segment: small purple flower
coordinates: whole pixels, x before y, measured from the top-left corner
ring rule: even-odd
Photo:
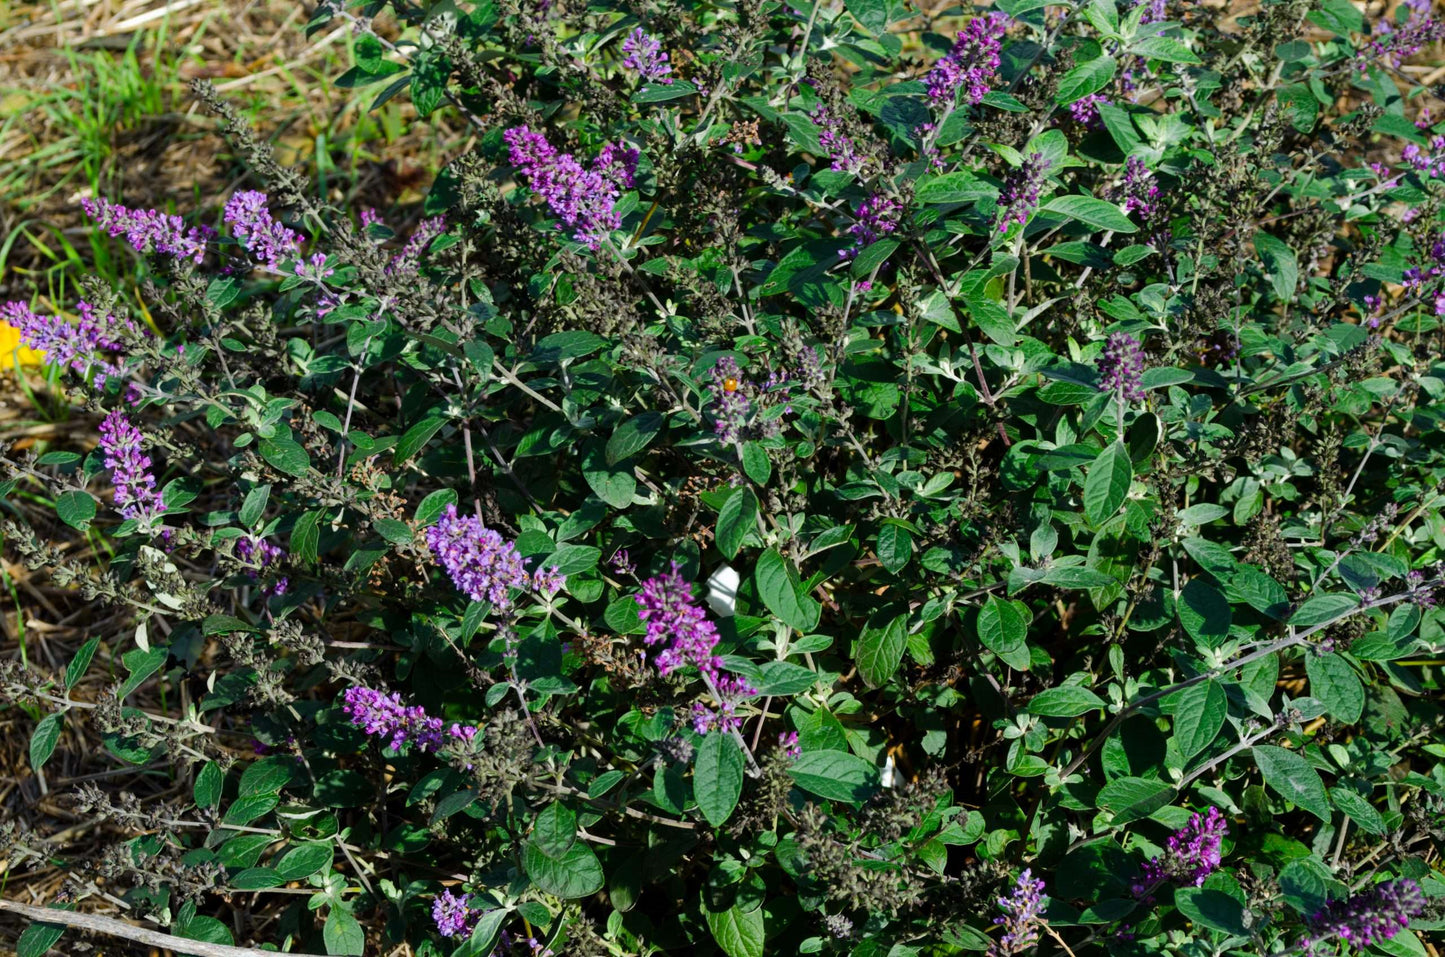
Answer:
[[[1098,106],[1112,102],[1107,97],[1100,93],[1094,93],[1074,102],[1069,105],[1070,114],[1076,123],[1088,129],[1096,129],[1100,127],[1102,122]]]
[[[1146,897],[1160,882],[1171,881],[1183,885],[1201,886],[1208,875],[1220,866],[1222,840],[1229,832],[1224,818],[1217,808],[1210,807],[1207,815],[1193,814],[1189,823],[1168,838],[1164,859],[1156,857],[1145,864],[1132,889],[1137,897]]]
[[[720,730],[725,734],[732,734],[740,730],[743,720],[741,705],[745,700],[756,696],[759,692],[744,679],[731,674],[718,674],[709,683],[716,700],[716,710],[698,701],[693,704],[693,728],[700,735],[705,735],[714,729]]]
[[[811,114],[811,119],[819,128],[819,143],[828,154],[832,170],[857,174],[864,170],[867,160],[858,153],[855,143],[842,129],[842,124],[830,113],[826,107],[820,104]]]
[[[998,78],[1002,41],[1011,19],[1004,14],[995,12],[972,19],[964,30],[958,33],[955,44],[949,53],[937,60],[925,79],[929,96],[936,103],[945,100],[950,108],[956,94],[962,91],[962,103],[975,106],[987,95]]]
[[[633,597],[639,606],[639,617],[646,627],[645,644],[652,645],[667,642],[667,646],[657,656],[657,669],[664,675],[691,663],[709,677],[719,676],[722,663],[713,653],[719,637],[715,626],[694,600],[691,587],[680,575],[678,562],[673,561],[668,573],[650,578],[643,582],[641,593]]]
[[[446,221],[444,215],[421,220],[403,247],[392,259],[386,269],[387,274],[403,274],[417,271],[420,258],[435,238],[445,231]]]
[[[268,208],[269,198],[264,192],[254,190],[237,192],[227,201],[223,215],[224,221],[231,226],[233,234],[257,261],[273,271],[279,270],[282,261],[299,255],[300,239],[297,234],[273,218]]]
[[[801,747],[799,743],[799,736],[796,731],[782,732],[778,736],[778,743],[779,747],[788,758],[798,758],[801,754]]]
[[[895,198],[875,193],[864,199],[854,211],[856,221],[849,227],[849,233],[854,236],[854,243],[849,249],[840,251],[840,257],[850,258],[871,244],[896,231],[903,205]]]
[[[544,597],[550,599],[563,589],[566,582],[565,576],[560,573],[556,565],[537,568],[533,574],[532,588]]]
[[[748,422],[751,405],[748,395],[749,388],[735,359],[730,356],[723,356],[712,369],[713,393],[716,399],[714,433],[724,445],[731,445],[739,440]]]
[[[149,523],[166,510],[151,470],[152,460],[144,454],[142,435],[123,412],[116,410],[108,414],[99,426],[101,450],[105,467],[112,472],[115,506],[122,517]]]
[[[80,201],[85,214],[112,238],[122,237],[138,252],[153,251],[200,264],[204,257],[207,239],[214,232],[200,227],[187,227],[180,216],[162,213],[153,209],[133,209],[101,199],[84,198]]]
[[[373,689],[354,686],[343,693],[343,711],[352,722],[370,735],[384,738],[389,749],[398,752],[410,744],[425,752],[434,752],[450,739],[471,743],[478,730],[470,725],[453,724],[448,727],[442,719],[428,715],[421,706],[404,706],[398,692],[387,695]]]
[[[287,555],[283,549],[261,537],[244,535],[236,541],[235,550],[236,557],[243,562],[255,566],[255,570],[251,574],[252,579],[258,578],[261,572],[284,561]],[[265,595],[284,595],[289,586],[289,578],[282,576],[264,585],[262,590]]]
[[[523,126],[507,129],[502,136],[509,147],[511,164],[529,178],[532,190],[546,201],[551,211],[574,230],[573,238],[593,250],[598,249],[611,231],[620,227],[621,218],[614,208],[623,188],[631,188],[640,155],[637,150],[620,145],[609,145],[600,152],[591,169],[586,169],[570,154],[557,153],[542,134]]]
[[[432,907],[432,916],[438,932],[444,937],[469,937],[473,928],[476,916],[470,908],[470,895],[464,894],[455,897],[448,888],[435,898]]]
[[[627,55],[622,62],[624,66],[638,73],[647,81],[667,85],[673,82],[668,54],[662,50],[660,41],[647,34],[642,28],[638,27],[633,30],[623,42],[622,49]]]
[[[434,557],[445,569],[458,589],[474,601],[488,601],[501,615],[512,611],[511,589],[528,589],[534,582],[515,546],[494,530],[486,528],[477,516],[459,516],[455,505],[448,505],[438,522],[427,529],[426,538]]]
[[[996,220],[999,232],[1005,232],[1012,223],[1025,224],[1038,205],[1046,174],[1051,164],[1040,152],[1034,152],[1024,159],[1022,165],[1007,174],[999,194]]]
[[[1410,570],[1405,578],[1408,590],[1408,600],[1422,610],[1427,610],[1436,606],[1437,601],[1434,588],[1426,585],[1424,573],[1418,570]]]
[[[1041,880],[1034,880],[1030,869],[1025,869],[1020,873],[1011,895],[996,899],[1004,914],[994,919],[994,924],[1004,927],[1004,932],[999,941],[989,947],[989,957],[1004,957],[1025,952],[1038,942],[1042,927],[1046,922],[1042,914],[1049,898],[1043,894],[1046,884]]]
[[[1395,880],[1379,883],[1345,900],[1332,900],[1305,921],[1309,934],[1298,943],[1305,954],[1313,954],[1314,948],[1336,937],[1352,947],[1361,948],[1392,938],[1409,925],[1411,919],[1419,916],[1425,910],[1425,901],[1419,885],[1411,880]]]
[[[297,259],[294,268],[294,273],[297,277],[318,283],[334,274],[334,269],[326,267],[327,256],[323,253],[317,252],[307,259]]]
[[[22,302],[7,302],[0,306],[0,318],[17,330],[23,344],[32,349],[46,353],[47,362],[67,368],[84,375],[94,368],[96,386],[103,386],[108,376],[122,374],[122,367],[104,353],[118,353],[123,350],[120,341],[123,329],[134,331],[135,324],[108,314],[102,316],[87,302],[77,302],[78,322],[73,324],[58,316],[43,317],[33,312]]]
[[[1144,5],[1148,8],[1141,20],[1141,24],[1154,23],[1164,21],[1167,16],[1167,0],[1139,0],[1132,6]]]
[[[1360,49],[1355,58],[1356,69],[1362,74],[1367,73],[1372,61],[1378,61],[1397,69],[1407,60],[1427,46],[1445,38],[1445,23],[1427,15],[1419,15],[1415,15],[1403,26],[1397,30],[1383,17],[1375,21],[1373,40]]]
[[[629,551],[623,548],[614,553],[610,561],[611,567],[620,574],[625,575],[634,575],[636,571],[636,565],[631,559]]]
[[[1144,361],[1144,355],[1139,342],[1127,333],[1115,333],[1109,337],[1097,361],[1097,368],[1102,389],[1120,394],[1127,401],[1140,401],[1144,396],[1141,379]]]

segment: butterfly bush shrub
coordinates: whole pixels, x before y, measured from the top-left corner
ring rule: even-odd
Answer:
[[[97,283],[85,303],[3,307],[98,422],[98,445],[8,456],[9,554],[95,608],[95,635],[63,674],[7,663],[4,694],[30,708],[35,770],[78,733],[103,744],[117,770],[55,797],[110,821],[103,853],[7,825],[13,864],[67,863],[69,907],[127,910],[180,936],[325,954],[606,955],[1419,954],[1440,926],[1445,806],[1439,591],[1445,534],[1445,229],[1440,90],[1418,85],[1445,29],[1430,5],[1288,0],[1258,5],[1003,0],[982,8],[859,2],[528,0],[426,2],[323,3],[307,31],[350,30],[356,62],[335,84],[375,103],[409,96],[419,122],[451,116],[473,131],[417,209],[358,210],[275,161],[267,140],[203,82],[195,89],[247,168],[214,212],[131,210],[120,196],[86,201],[92,225],[149,262],[145,315]],[[71,696],[101,643],[116,671],[98,700]],[[135,798],[142,768],[179,785]],[[56,928],[35,924],[21,950],[43,953]],[[14,504],[53,501],[56,523]]]

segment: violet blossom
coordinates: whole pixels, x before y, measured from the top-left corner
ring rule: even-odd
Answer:
[[[457,589],[474,601],[487,601],[501,614],[512,611],[511,589],[527,590],[534,582],[514,544],[505,540],[495,530],[486,528],[477,516],[460,516],[453,504],[447,506],[439,520],[426,530],[426,538],[433,555],[448,573]]]
[[[1410,20],[1397,30],[1383,17],[1375,21],[1373,32],[1374,38],[1356,54],[1355,67],[1362,74],[1367,73],[1372,62],[1379,61],[1392,68],[1400,68],[1406,60],[1418,53],[1426,46],[1445,38],[1445,23],[1427,15],[1420,15],[1416,10]]]
[[[996,220],[999,232],[1005,232],[1012,223],[1025,224],[1038,205],[1046,174],[1051,165],[1041,152],[1035,152],[1024,158],[1021,166],[1011,170],[1006,176],[998,198]]]
[[[454,723],[449,726],[441,719],[430,715],[420,706],[404,706],[399,693],[386,694],[366,687],[350,687],[343,694],[343,711],[353,724],[363,729],[367,734],[383,738],[390,750],[398,752],[410,744],[425,752],[434,752],[449,740],[471,742],[477,734],[477,727]]]
[[[831,170],[856,174],[863,170],[867,160],[859,154],[853,139],[844,132],[841,122],[829,112],[825,105],[819,104],[809,116],[819,128],[819,143],[828,154]]]
[[[1100,384],[1104,390],[1114,392],[1126,401],[1137,401],[1143,399],[1142,376],[1144,357],[1139,341],[1124,332],[1110,335],[1097,361],[1097,370],[1100,376]]]
[[[573,238],[593,250],[597,250],[611,232],[621,226],[621,217],[614,209],[623,189],[631,188],[640,153],[633,148],[610,144],[601,150],[589,170],[570,154],[556,152],[543,135],[524,125],[506,130],[503,136],[509,147],[511,164],[529,178],[531,189],[545,200],[553,214],[574,230]]]
[[[883,194],[875,193],[864,199],[854,211],[856,221],[847,230],[855,239],[850,249],[840,250],[839,256],[848,259],[872,244],[897,230],[903,205],[896,199]]]
[[[446,889],[434,899],[432,907],[432,916],[439,934],[444,937],[470,937],[477,916],[470,906],[470,895],[465,893],[459,896],[453,895],[450,889]]]
[[[1125,176],[1121,191],[1126,213],[1137,213],[1141,219],[1147,222],[1157,216],[1161,209],[1160,202],[1160,192],[1156,177],[1139,157],[1129,157],[1125,165]]]
[[[80,201],[83,211],[112,238],[124,237],[127,243],[138,252],[153,251],[200,264],[204,257],[207,239],[214,234],[210,229],[199,227],[187,227],[180,216],[161,212],[154,209],[133,209],[101,199],[87,198]]]
[[[445,231],[446,221],[443,215],[422,220],[416,227],[402,248],[392,259],[386,269],[386,274],[398,274],[417,272],[421,255],[426,251],[434,239]]]
[[[795,731],[783,732],[778,734],[778,745],[786,757],[795,758],[801,756],[801,747],[799,741],[799,734]]]
[[[272,217],[268,207],[269,198],[265,192],[252,190],[237,192],[228,200],[224,209],[223,218],[243,247],[261,264],[273,271],[279,270],[282,261],[297,256],[300,249],[300,236]]]
[[[731,674],[719,674],[711,683],[711,688],[716,700],[716,709],[699,702],[693,704],[693,728],[701,736],[716,728],[726,734],[731,734],[740,730],[744,717],[741,711],[742,703],[760,692],[744,679]]]
[[[955,95],[961,91],[962,102],[970,106],[980,103],[998,79],[1002,41],[1010,21],[1008,16],[998,11],[976,17],[958,34],[953,48],[935,63],[925,79],[928,95],[933,102],[946,101],[952,107]]]
[[[665,85],[673,83],[668,54],[662,50],[660,41],[646,33],[642,28],[638,27],[633,30],[623,42],[622,49],[627,55],[622,62],[624,66],[640,74],[644,80]]]
[[[1305,954],[1311,954],[1317,946],[1337,937],[1351,947],[1362,948],[1394,937],[1425,910],[1425,901],[1419,885],[1411,880],[1394,880],[1375,884],[1369,888],[1344,900],[1330,900],[1305,921],[1309,934],[1298,944]]]
[[[1088,129],[1096,129],[1100,127],[1102,119],[1098,107],[1111,102],[1107,97],[1100,93],[1094,93],[1075,101],[1069,105],[1070,114],[1075,122]]]
[[[1195,812],[1187,824],[1170,836],[1166,843],[1166,852],[1163,858],[1155,857],[1144,864],[1140,878],[1133,884],[1133,892],[1138,897],[1145,897],[1159,884],[1170,880],[1180,885],[1201,886],[1206,877],[1220,866],[1222,840],[1229,832],[1224,817],[1217,808],[1211,806],[1205,816]]]
[[[261,537],[248,535],[244,535],[236,541],[235,550],[236,558],[255,567],[250,576],[257,579],[261,572],[284,561],[286,554],[283,549]],[[279,596],[285,594],[289,587],[289,579],[285,576],[281,576],[261,588],[264,594]]]
[[[143,452],[143,440],[140,432],[121,411],[115,410],[108,414],[99,426],[101,450],[105,467],[112,472],[115,505],[122,518],[150,522],[166,510],[151,469],[153,460]]]
[[[1023,953],[1037,944],[1042,926],[1046,923],[1042,915],[1049,898],[1043,894],[1045,883],[1041,880],[1034,880],[1030,869],[1025,868],[1020,874],[1010,895],[998,898],[997,903],[1005,914],[994,919],[994,924],[1004,927],[1004,932],[999,941],[991,945],[988,952],[991,957],[1000,957]]]
[[[46,353],[47,362],[70,369],[82,375],[94,369],[96,386],[103,386],[108,376],[121,374],[123,370],[119,364],[102,353],[120,353],[123,348],[120,341],[123,329],[134,331],[135,324],[109,314],[101,315],[87,301],[77,303],[78,322],[73,324],[60,316],[39,316],[23,303],[10,301],[0,306],[0,318],[16,329],[23,344],[29,348]]]

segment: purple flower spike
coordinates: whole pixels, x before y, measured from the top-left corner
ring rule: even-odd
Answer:
[[[409,273],[417,271],[420,258],[434,239],[445,231],[446,221],[444,215],[425,219],[419,223],[404,246],[391,261],[386,270],[388,274]]]
[[[902,209],[901,203],[894,198],[875,193],[862,201],[855,211],[856,222],[849,227],[849,231],[855,238],[854,245],[848,250],[843,250],[839,255],[846,256],[855,255],[870,244],[896,231]]]
[[[101,199],[84,198],[80,202],[85,214],[112,238],[124,237],[127,243],[138,252],[152,251],[182,259],[190,259],[198,265],[202,262],[210,230],[197,227],[186,227],[180,216],[162,213],[155,209],[135,210]]]
[[[121,411],[115,409],[100,424],[100,446],[105,467],[112,472],[115,506],[123,518],[150,522],[166,510],[151,471],[152,461],[144,452],[141,433]]]
[[[443,937],[470,937],[476,914],[471,911],[468,893],[456,896],[448,889],[434,899],[432,910],[432,916],[438,931]]]
[[[811,113],[811,119],[819,128],[819,143],[829,155],[831,170],[859,174],[867,163],[866,159],[858,153],[855,143],[842,129],[842,124],[821,104]]]
[[[624,66],[640,74],[644,80],[665,85],[673,82],[668,54],[662,50],[660,41],[646,33],[642,28],[638,27],[633,30],[622,44],[622,49],[627,55],[622,62]]]
[[[499,613],[506,614],[512,610],[511,590],[531,588],[533,579],[526,569],[522,557],[513,543],[505,541],[497,531],[485,528],[477,516],[459,516],[455,505],[449,505],[438,522],[426,530],[427,542],[434,556],[443,566],[458,589],[474,601],[488,601]]]
[[[1120,394],[1127,401],[1138,401],[1144,398],[1141,376],[1143,369],[1144,356],[1139,342],[1130,335],[1123,333],[1115,333],[1109,337],[1097,362],[1102,388]]]
[[[454,724],[446,726],[442,719],[428,715],[421,706],[404,706],[398,692],[387,695],[373,689],[353,686],[345,691],[343,697],[343,711],[352,722],[368,734],[386,739],[386,746],[397,753],[410,744],[425,752],[434,752],[449,739],[470,742],[478,732],[474,726]]]
[[[999,941],[989,948],[990,957],[1000,957],[1026,952],[1038,942],[1041,928],[1046,923],[1042,915],[1049,899],[1043,892],[1046,886],[1042,880],[1033,880],[1030,869],[1024,869],[1019,875],[1013,891],[1009,896],[998,898],[998,904],[1005,914],[994,919],[994,923],[1003,927],[1004,932]]]
[[[1002,41],[1010,20],[1005,14],[995,12],[986,16],[976,17],[959,33],[951,51],[935,63],[925,80],[929,96],[934,102],[947,101],[950,106],[955,95],[962,90],[962,103],[975,106],[987,95],[998,78]]]
[[[1155,857],[1145,864],[1140,877],[1132,887],[1136,897],[1143,897],[1159,884],[1169,880],[1182,885],[1200,886],[1209,875],[1220,866],[1222,838],[1228,834],[1228,828],[1224,818],[1217,808],[1211,807],[1205,816],[1195,812],[1187,824],[1168,839],[1164,858]]]
[[[673,562],[668,574],[651,577],[643,583],[642,593],[634,597],[639,606],[639,617],[646,625],[645,644],[671,643],[657,655],[657,667],[663,675],[689,664],[695,665],[706,677],[715,678],[719,675],[722,662],[713,653],[719,637],[715,626],[695,602],[690,585],[682,579],[677,562]]]
[[[532,190],[544,199],[553,213],[574,230],[573,238],[596,251],[611,232],[621,226],[621,218],[614,207],[623,189],[631,188],[639,157],[637,150],[621,145],[608,145],[601,150],[589,170],[570,154],[557,153],[543,135],[523,126],[508,129],[503,137],[509,147],[511,164],[529,178]]]
[[[242,561],[255,566],[255,570],[251,574],[251,578],[258,578],[261,572],[284,561],[287,553],[281,548],[263,538],[245,535],[237,540],[235,547],[236,557]],[[262,587],[263,594],[283,596],[289,587],[289,579],[283,576]]]
[[[1362,948],[1378,942],[1391,939],[1408,926],[1411,919],[1419,916],[1425,910],[1425,900],[1418,884],[1410,880],[1394,880],[1377,884],[1345,900],[1332,900],[1305,921],[1310,935],[1301,940],[1299,945],[1305,954],[1312,954],[1317,946],[1337,937],[1351,947]]]
[[[731,674],[717,674],[711,683],[717,704],[716,710],[700,702],[693,704],[693,729],[701,736],[716,728],[729,735],[740,730],[744,717],[741,711],[741,704],[748,699],[756,696],[759,692],[744,679]]]
[[[234,235],[259,263],[274,271],[278,270],[282,260],[298,256],[301,240],[297,234],[273,218],[268,209],[269,196],[259,191],[242,191],[233,195],[224,208],[224,221],[231,226]]]
[[[1025,158],[1022,165],[1008,173],[999,194],[996,220],[999,232],[1005,232],[1012,223],[1025,224],[1032,213],[1037,207],[1047,171],[1051,164],[1040,152],[1034,152]]]
[[[108,314],[101,317],[87,301],[77,303],[78,322],[73,324],[58,316],[41,317],[21,302],[10,302],[0,305],[0,318],[17,330],[24,345],[45,353],[49,363],[70,368],[82,376],[94,368],[96,386],[103,386],[108,376],[123,373],[121,367],[102,352],[117,353],[123,351],[119,340],[123,329],[135,330],[134,324]]]

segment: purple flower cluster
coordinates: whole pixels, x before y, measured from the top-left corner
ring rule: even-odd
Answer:
[[[1140,343],[1127,333],[1116,333],[1109,336],[1097,361],[1097,369],[1102,389],[1120,394],[1126,401],[1138,401],[1144,397],[1141,378],[1144,364],[1144,356]]]
[[[258,577],[261,572],[285,560],[286,554],[283,549],[263,538],[244,534],[235,544],[235,556],[242,561],[255,566],[252,577]],[[263,587],[263,593],[271,595],[284,595],[289,587],[289,579],[284,575]]]
[[[799,741],[799,734],[795,731],[783,732],[778,734],[778,743],[779,747],[788,758],[795,758],[801,756],[801,747]]]
[[[1070,113],[1075,122],[1086,129],[1098,129],[1101,125],[1101,118],[1098,106],[1112,102],[1107,97],[1100,93],[1093,93],[1068,105]]]
[[[1160,194],[1157,179],[1139,157],[1129,157],[1125,165],[1125,176],[1121,191],[1123,198],[1123,205],[1127,213],[1137,213],[1146,223],[1156,217],[1162,209],[1159,202]]]
[[[999,194],[996,221],[1000,232],[1005,232],[1012,223],[1024,224],[1037,207],[1047,171],[1051,164],[1040,152],[1034,152],[1024,159],[1021,165],[1007,174]]]
[[[1367,73],[1372,62],[1381,62],[1392,68],[1399,69],[1405,61],[1429,45],[1445,38],[1445,23],[1427,15],[1421,15],[1417,7],[1412,13],[1412,18],[1403,26],[1396,30],[1384,16],[1375,21],[1373,30],[1374,38],[1356,54],[1355,67],[1361,74]]]
[[[855,221],[849,228],[849,232],[854,238],[853,246],[839,253],[840,257],[848,258],[856,254],[871,244],[896,231],[903,205],[895,198],[876,193],[864,199],[854,211]]]
[[[622,62],[624,66],[640,74],[644,80],[665,85],[673,82],[668,54],[662,50],[660,41],[646,33],[642,28],[638,27],[633,30],[623,42],[622,49],[627,55]]]
[[[353,723],[368,734],[386,739],[386,746],[399,753],[408,743],[425,752],[434,752],[449,739],[470,742],[477,733],[477,727],[453,723],[447,727],[442,719],[428,715],[421,706],[404,706],[398,693],[387,695],[373,689],[353,686],[344,692],[343,711]]]
[[[649,645],[669,642],[656,658],[658,670],[665,675],[690,663],[706,676],[715,678],[721,674],[722,660],[713,653],[719,638],[716,627],[694,600],[691,587],[680,575],[678,562],[673,561],[668,573],[652,577],[643,582],[642,592],[634,597],[639,607],[639,617],[646,627],[644,642]]]
[[[120,374],[123,370],[117,363],[102,353],[123,351],[120,341],[122,327],[134,331],[134,324],[108,314],[101,316],[87,301],[77,303],[78,322],[73,324],[58,316],[43,317],[33,312],[22,302],[7,302],[0,306],[0,318],[17,330],[23,344],[32,349],[46,353],[48,363],[67,367],[83,375],[92,369],[96,369],[95,384],[102,387],[108,376]]]
[[[1428,150],[1414,143],[1407,144],[1402,151],[1402,159],[1415,170],[1430,178],[1439,178],[1445,175],[1445,136],[1436,136],[1431,139]]]
[[[861,172],[866,164],[866,159],[858,153],[855,142],[843,131],[841,122],[829,112],[827,108],[820,104],[811,114],[811,119],[819,128],[819,142],[829,156],[831,170],[856,174]]]
[[[717,704],[715,709],[696,701],[693,706],[693,727],[697,734],[704,735],[715,728],[728,735],[740,730],[744,717],[741,711],[742,703],[760,693],[744,679],[731,674],[721,674],[708,682]]]
[[[962,101],[968,105],[976,105],[987,95],[998,78],[1002,41],[1011,19],[1005,14],[995,12],[974,19],[958,34],[952,50],[936,62],[925,79],[928,95],[935,102],[946,101],[951,108],[956,93],[962,90]]]
[[[713,368],[713,392],[716,399],[714,433],[724,445],[731,445],[738,441],[747,425],[751,403],[748,397],[749,384],[743,379],[740,367],[732,356],[723,356]]]
[[[1305,921],[1310,934],[1298,944],[1306,955],[1313,953],[1315,947],[1336,937],[1353,947],[1361,948],[1392,938],[1409,925],[1410,920],[1424,912],[1425,902],[1420,886],[1411,880],[1396,880],[1379,883],[1345,900],[1332,900]]]
[[[596,251],[611,231],[620,227],[622,218],[614,209],[623,189],[632,187],[639,156],[638,151],[621,145],[608,144],[599,153],[589,170],[570,154],[558,153],[541,134],[524,125],[506,130],[503,136],[509,147],[511,164],[529,178],[532,190],[544,199],[553,213],[574,230],[573,238]]]
[[[1141,24],[1160,22],[1166,19],[1167,13],[1167,0],[1140,0],[1132,6],[1144,5],[1148,8],[1141,19]]]
[[[433,900],[432,916],[439,934],[444,937],[469,937],[473,929],[477,915],[470,908],[470,894],[453,895],[450,889],[446,889]]]
[[[111,471],[114,488],[114,501],[118,511],[124,518],[150,521],[166,510],[151,470],[152,460],[144,453],[141,433],[120,410],[114,410],[99,425],[101,450],[105,467]]]
[[[184,259],[188,258],[197,264],[202,263],[208,238],[214,234],[211,230],[199,227],[187,227],[180,216],[151,209],[133,209],[101,199],[83,198],[80,202],[85,214],[112,238],[122,237],[138,252],[152,251]]]
[[[996,899],[1004,914],[994,919],[994,924],[1004,927],[1004,932],[999,941],[990,946],[988,953],[992,957],[1024,953],[1038,942],[1041,928],[1046,923],[1042,915],[1049,899],[1043,892],[1046,886],[1042,880],[1034,880],[1030,869],[1024,869],[1020,874],[1010,895]]]
[[[1422,610],[1432,609],[1437,603],[1435,589],[1431,586],[1425,584],[1425,574],[1419,570],[1410,570],[1405,578],[1408,590],[1408,600]]]
[[[300,238],[296,233],[274,219],[268,209],[269,197],[264,192],[251,190],[235,193],[225,205],[223,216],[225,222],[231,226],[232,233],[259,263],[274,271],[279,269],[282,261],[297,256],[300,248]]]
[[[443,215],[422,220],[417,226],[402,248],[392,259],[386,269],[387,274],[411,273],[417,270],[420,258],[434,239],[445,231],[446,221]]]
[[[1140,877],[1132,887],[1136,897],[1146,897],[1158,884],[1168,881],[1200,887],[1208,875],[1220,866],[1222,838],[1228,834],[1226,822],[1217,808],[1211,807],[1206,815],[1193,814],[1188,824],[1170,836],[1166,844],[1166,856],[1162,859],[1157,856],[1144,864]]]
[[[458,589],[474,601],[488,601],[499,613],[506,614],[514,608],[510,590],[531,588],[548,595],[556,593],[565,583],[565,577],[558,574],[555,567],[538,569],[535,575],[528,573],[520,553],[496,531],[485,527],[477,516],[459,516],[455,505],[448,505],[438,522],[426,530],[426,538],[433,555],[442,565]]]

